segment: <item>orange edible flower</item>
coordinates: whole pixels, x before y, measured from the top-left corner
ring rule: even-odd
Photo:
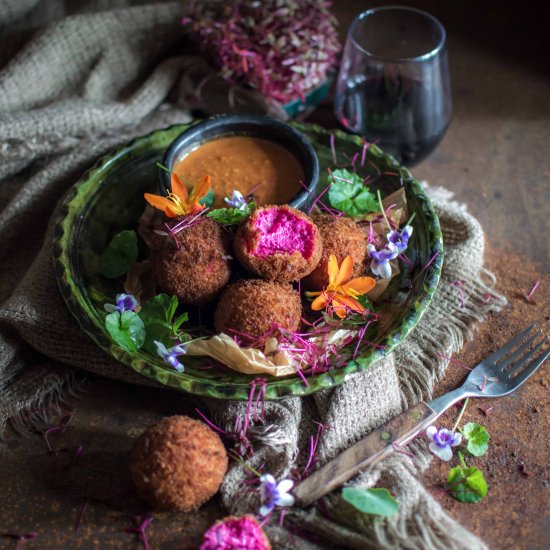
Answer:
[[[337,259],[335,255],[330,255],[328,262],[328,268],[329,284],[326,289],[316,292],[306,292],[306,296],[316,296],[315,300],[311,303],[311,308],[316,311],[326,308],[330,304],[338,317],[345,318],[348,311],[352,311],[362,314],[367,309],[356,298],[367,293],[374,287],[376,283],[375,279],[368,277],[359,277],[350,280],[353,269],[353,257],[347,256],[343,261],[339,268]]]
[[[211,179],[209,175],[204,175],[201,179],[195,186],[190,196],[189,195],[186,187],[177,174],[171,173],[171,192],[165,197],[148,193],[144,193],[144,197],[148,203],[158,209],[163,211],[169,219],[190,214],[195,214],[204,209],[204,205],[200,205],[199,201],[208,194],[211,188]]]

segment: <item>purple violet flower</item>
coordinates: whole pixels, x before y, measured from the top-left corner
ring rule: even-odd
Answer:
[[[430,450],[443,461],[449,461],[452,457],[453,453],[451,447],[460,445],[462,441],[462,433],[450,431],[444,428],[438,429],[432,425],[426,431],[426,436],[432,440],[429,445]]]
[[[260,488],[263,504],[260,509],[260,515],[266,516],[277,506],[292,506],[296,499],[288,493],[295,483],[292,480],[286,479],[278,483],[271,474],[265,474],[260,477]]]
[[[180,344],[167,349],[163,343],[159,341],[153,341],[157,348],[157,353],[162,359],[179,372],[184,372],[184,366],[177,358],[178,356],[186,354],[186,347],[184,344]]]
[[[112,304],[104,304],[104,310],[110,313],[117,311],[121,314],[125,311],[134,311],[139,305],[138,301],[132,294],[116,294],[116,305]]]
[[[412,226],[406,225],[401,231],[397,230],[393,230],[387,234],[387,238],[388,242],[393,244],[398,250],[398,254],[402,254],[407,248],[409,239],[412,234],[413,230]]]
[[[393,243],[389,242],[385,247],[377,251],[373,244],[367,244],[367,249],[369,256],[372,260],[371,265],[371,269],[372,273],[381,277],[382,278],[390,278],[392,273],[392,269],[389,261],[395,259],[399,253],[397,248]]]
[[[232,197],[230,198],[225,197],[224,201],[230,206],[239,210],[244,211],[247,206],[247,202],[243,196],[242,193],[237,190],[233,190]]]

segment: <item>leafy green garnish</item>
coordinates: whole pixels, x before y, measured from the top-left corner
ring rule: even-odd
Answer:
[[[170,296],[161,293],[147,301],[143,306],[139,314],[144,324],[146,332],[146,336],[144,348],[151,353],[156,353],[155,340],[162,342],[166,347],[170,347],[175,339],[180,338],[180,329],[182,324],[189,319],[186,312],[175,318],[176,311],[179,304],[177,296]]]
[[[468,440],[467,449],[471,454],[478,457],[484,455],[488,448],[488,442],[490,437],[485,427],[477,423],[469,422],[460,430],[464,437]]]
[[[384,488],[374,488],[364,489],[352,487],[347,487],[342,490],[342,498],[363,513],[382,516],[390,516],[396,513],[398,509],[398,503],[388,490]]]
[[[115,311],[106,316],[105,325],[107,330],[114,341],[127,351],[133,353],[141,348],[145,340],[146,335],[144,325],[138,314],[132,311],[123,311],[121,315],[120,311]]]
[[[108,278],[115,278],[120,277],[126,273],[136,261],[138,256],[138,244],[136,231],[131,230],[124,230],[113,237],[113,238],[100,259],[100,271],[102,275]]]
[[[200,199],[199,200],[199,204],[200,204],[206,207],[210,208],[214,202],[215,198],[215,194],[212,188],[210,188],[210,189],[206,195]]]
[[[461,465],[451,469],[447,481],[449,490],[454,498],[465,503],[476,503],[483,499],[487,493],[488,489],[487,484],[484,478],[482,471],[475,467],[467,467],[460,452],[458,454]]]
[[[239,224],[243,221],[255,210],[256,206],[254,202],[251,202],[247,204],[245,209],[231,208],[222,208],[213,210],[207,213],[207,217],[211,218],[216,222],[222,225],[230,225]]]
[[[375,194],[370,191],[364,184],[363,178],[357,174],[344,169],[338,169],[333,171],[328,177],[328,181],[331,185],[328,192],[328,195],[331,206],[351,217],[358,217],[371,212],[378,212],[380,208]]]

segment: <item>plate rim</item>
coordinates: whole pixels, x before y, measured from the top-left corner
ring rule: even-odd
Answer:
[[[98,324],[78,300],[77,295],[90,302],[76,283],[70,255],[70,236],[78,231],[83,222],[84,216],[79,216],[77,224],[68,225],[69,214],[80,189],[100,174],[114,162],[154,140],[159,135],[174,134],[174,138],[182,131],[198,121],[172,125],[135,138],[116,150],[101,156],[69,189],[56,208],[54,226],[53,257],[54,271],[60,291],[67,306],[81,328],[98,346],[123,365],[128,366],[140,374],[170,388],[196,395],[221,399],[247,400],[250,392],[250,384],[218,382],[211,380],[200,380],[186,373],[171,372],[160,360],[151,361],[151,356],[142,352],[131,354],[118,347],[105,333],[104,327]],[[413,177],[410,171],[374,144],[369,144],[369,153],[383,161],[403,178],[403,184],[411,185],[411,190],[420,201],[423,214],[430,221],[429,258],[436,256],[426,269],[420,292],[415,298],[415,304],[410,306],[399,327],[389,332],[382,342],[384,348],[374,348],[362,364],[354,363],[353,368],[349,365],[308,377],[309,386],[304,385],[301,379],[251,376],[250,381],[260,378],[266,378],[265,397],[270,400],[293,396],[300,397],[340,385],[351,377],[359,374],[390,353],[407,338],[429,307],[440,280],[444,254],[443,241],[439,220],[434,208],[421,183]],[[334,129],[329,130],[313,124],[291,122],[300,131],[312,131],[328,137],[332,135],[363,146],[363,140],[359,137]]]

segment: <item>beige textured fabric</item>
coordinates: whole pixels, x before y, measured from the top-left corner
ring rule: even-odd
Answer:
[[[80,331],[59,294],[51,265],[52,226],[47,222],[63,192],[100,156],[141,133],[190,119],[181,105],[197,81],[189,75],[203,73],[202,62],[179,51],[181,32],[178,27],[179,7],[177,3],[124,7],[124,1],[107,11],[106,2],[10,1],[0,4],[0,30],[2,43],[9,44],[0,57],[0,430],[9,417],[19,417],[63,396],[77,372],[68,365],[132,383],[149,383],[102,352]],[[331,427],[321,438],[318,462],[326,461],[351,443],[419,399],[429,397],[434,384],[443,374],[447,363],[438,353],[448,355],[460,349],[464,339],[489,310],[503,306],[501,297],[484,305],[480,302],[494,281],[483,268],[483,232],[475,220],[439,192],[435,198],[446,240],[446,260],[442,282],[431,307],[408,340],[394,354],[342,386],[306,399],[288,399],[266,405],[266,423],[253,426],[249,434],[256,451],[251,464],[266,463],[266,469],[279,478],[288,476],[292,467],[305,465],[306,447],[318,419]],[[430,462],[422,446],[415,445],[415,461],[398,454],[353,482],[368,487],[380,480],[394,491],[401,503],[399,516],[388,519],[356,518],[344,510],[336,495],[323,502],[324,518],[317,509],[288,513],[284,528],[270,528],[270,536],[279,548],[316,546],[295,534],[295,527],[312,529],[325,546],[343,548],[389,547],[394,548],[484,548],[483,544],[450,518],[417,481],[416,474]],[[257,496],[241,492],[244,470],[232,466],[222,488],[224,501],[232,513],[257,510]],[[241,403],[209,402],[204,404],[218,423],[229,427],[244,410]],[[459,291],[450,283],[464,280],[465,307],[461,307]],[[250,109],[267,108],[255,98],[244,96]],[[78,13],[80,6],[93,13]],[[224,109],[222,103],[213,105],[213,109]]]

